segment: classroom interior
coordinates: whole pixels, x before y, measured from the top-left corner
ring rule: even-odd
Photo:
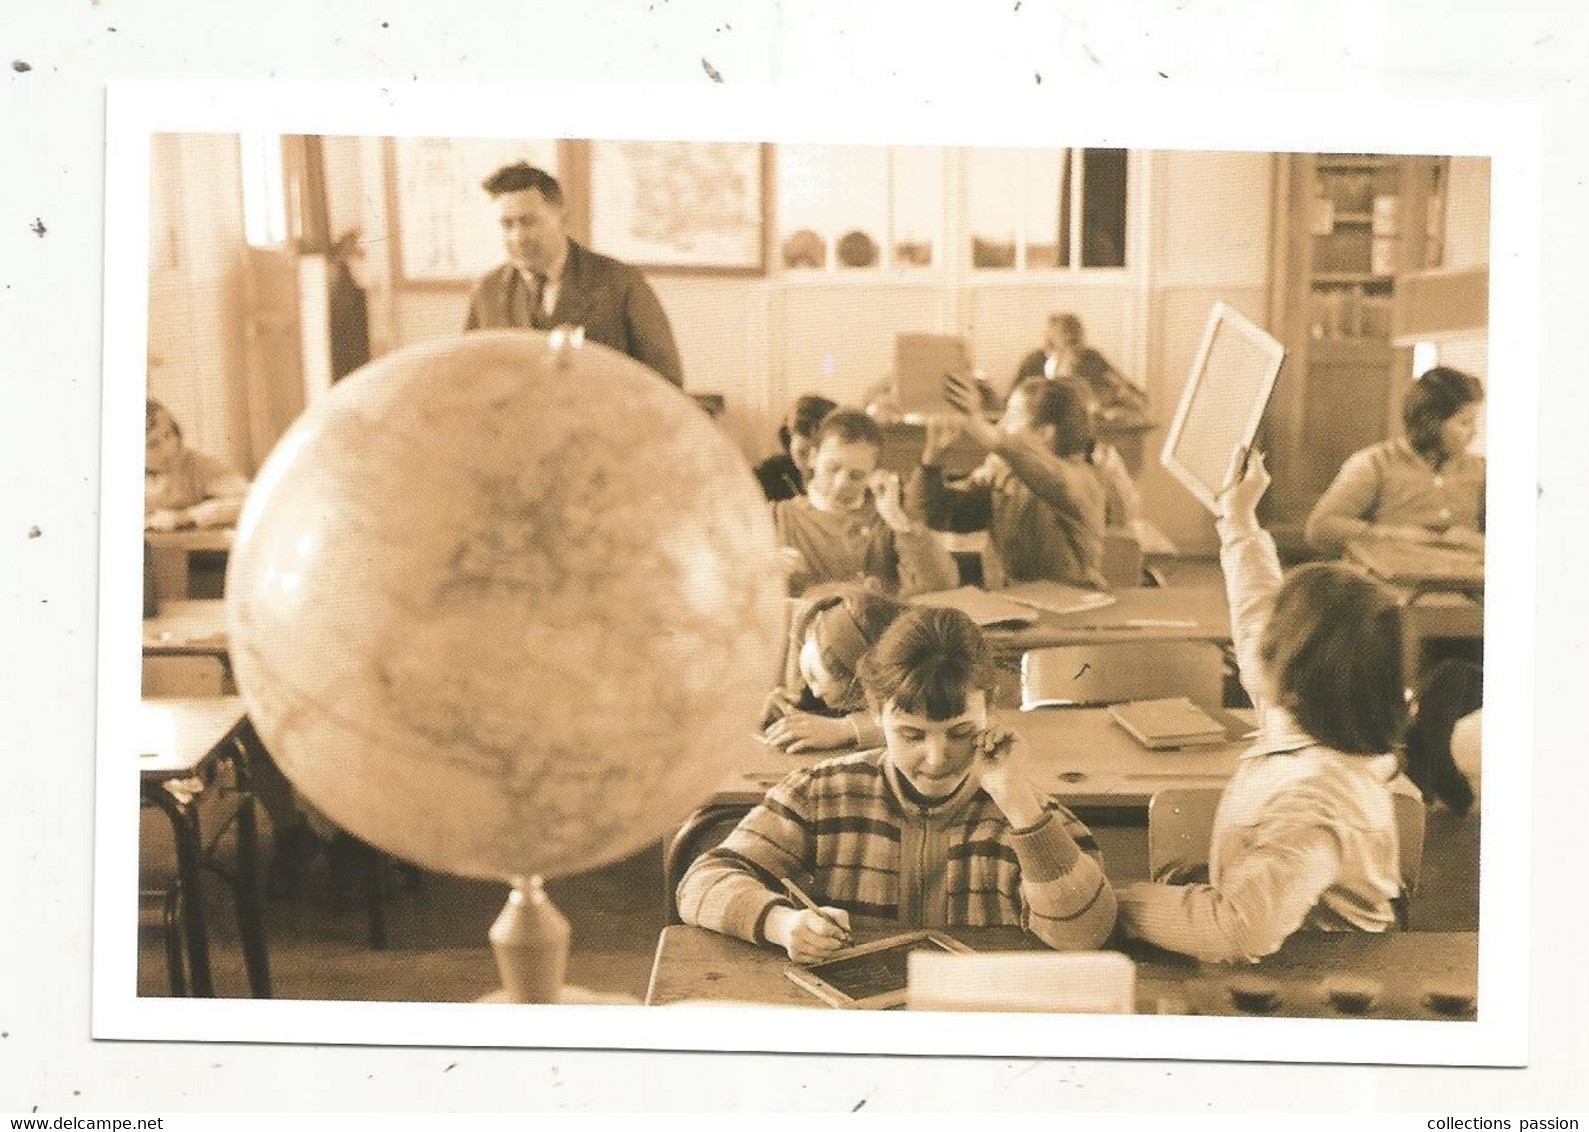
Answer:
[[[1096,643],[1175,653],[1177,625],[1206,623],[1223,612],[1214,521],[1158,459],[1216,302],[1230,306],[1280,341],[1287,353],[1257,437],[1275,477],[1261,514],[1288,565],[1314,557],[1302,532],[1308,513],[1351,453],[1400,434],[1400,401],[1418,375],[1439,364],[1488,380],[1489,161],[1468,156],[766,144],[727,155],[746,175],[734,200],[671,201],[678,210],[725,208],[741,217],[749,242],[641,265],[673,328],[688,392],[752,467],[779,450],[778,427],[800,394],[863,408],[889,383],[901,334],[958,335],[974,368],[1001,397],[1056,311],[1077,315],[1091,344],[1142,394],[1143,407],[1099,424],[1130,470],[1142,503],[1134,559],[1110,580],[1125,608],[1149,610],[1163,647],[1106,633]],[[613,255],[599,211],[613,202],[615,180],[663,174],[614,142],[161,133],[150,144],[148,395],[171,410],[187,445],[253,478],[291,423],[362,362],[461,332],[473,281],[503,260],[493,205],[479,183],[497,165],[523,157],[556,173],[565,188],[570,236]],[[146,764],[141,798],[138,993],[398,1001],[476,1001],[499,987],[487,936],[507,886],[418,869],[333,830],[292,894],[268,893],[270,823],[242,803],[236,766],[209,780],[152,774]],[[230,533],[225,528],[148,533],[143,691],[146,703],[236,703],[222,623]],[[625,860],[548,881],[547,890],[573,928],[567,980],[604,1001],[658,1001],[658,939],[676,920],[666,876],[678,848],[666,839]],[[1472,942],[1478,930],[1479,807],[1459,816],[1435,805],[1422,815],[1421,872],[1407,908],[1405,935]],[[1095,830],[1114,883],[1149,877],[1148,809],[1154,790],[1111,782],[1079,784],[1067,799]],[[1482,640],[1482,582],[1432,602],[1428,638]],[[1057,743],[1116,750],[1124,741],[1095,717],[1042,717]],[[1239,748],[1186,753],[1165,784],[1218,786]],[[207,726],[241,760],[251,739],[221,706]],[[711,799],[741,814],[755,792],[742,784]],[[1221,707],[1241,709],[1241,691],[1226,674]],[[952,548],[974,580],[975,542]],[[760,754],[775,781],[779,752]]]

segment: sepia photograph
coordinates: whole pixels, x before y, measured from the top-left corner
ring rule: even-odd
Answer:
[[[544,130],[537,137],[330,110],[314,132],[231,91],[235,128],[169,126],[181,88],[112,92],[107,287],[104,551],[96,864],[96,1036],[872,1052],[1046,1053],[1477,1064],[1515,1064],[1528,931],[1488,881],[1528,805],[1484,741],[1527,710],[1531,608],[1497,638],[1497,580],[1533,571],[1533,544],[1490,537],[1532,501],[1533,422],[1497,402],[1529,403],[1538,373],[1492,361],[1492,205],[1503,148],[1379,124],[1201,143],[1193,129],[964,134],[818,132]]]

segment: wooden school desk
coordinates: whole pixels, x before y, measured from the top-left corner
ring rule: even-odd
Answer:
[[[1061,615],[1039,611],[1037,624],[1016,630],[989,630],[989,640],[1001,651],[1024,650],[1053,646],[1094,644],[1121,641],[1198,640],[1227,645],[1232,640],[1229,608],[1223,583],[1120,588],[1114,591],[1116,602],[1106,607]]]
[[[253,796],[248,792],[243,744],[253,739],[239,698],[237,696],[145,699],[139,706],[138,759],[142,802],[165,813],[172,826],[186,946],[194,995],[214,997],[200,883],[206,866],[222,875],[233,890],[241,944],[251,989],[255,997],[271,997],[263,922],[258,902],[256,817]],[[203,795],[221,785],[223,773],[236,780],[235,805],[207,843],[200,828],[198,802]],[[236,864],[231,874],[223,871],[213,857],[220,840],[235,828]]]
[[[1256,965],[1212,965],[1133,944],[1125,950],[1136,962],[1136,1013],[1342,1018],[1353,1017],[1470,1021],[1475,1017],[1478,933],[1342,933],[1298,933],[1279,952]],[[647,1005],[705,1005],[730,1003],[829,1009],[822,1002],[787,979],[782,971],[788,960],[782,950],[757,946],[696,927],[677,925],[665,928],[660,937],[646,997]],[[1041,950],[1041,942],[1017,928],[951,928],[944,931],[978,951]],[[1346,976],[1379,981],[1378,1001],[1364,1014],[1353,1014],[1351,999],[1337,994],[1331,981]],[[896,932],[898,927],[857,927],[862,942]],[[1242,1009],[1254,1004],[1248,994],[1255,989],[1272,993],[1270,1009]]]
[[[1484,558],[1482,552],[1381,540],[1360,540],[1347,544],[1346,556],[1392,588],[1401,607],[1402,654],[1406,683],[1415,688],[1423,668],[1427,643],[1437,640],[1482,641],[1484,634]]]
[[[194,562],[205,558],[218,559],[223,563],[233,543],[234,527],[187,529],[166,532],[146,531],[144,537],[149,546],[150,562],[154,572],[157,595],[161,601],[189,598]]]
[[[1076,810],[1125,809],[1145,812],[1154,793],[1176,787],[1221,787],[1228,781],[1247,742],[1244,738],[1227,743],[1167,750],[1151,750],[1138,743],[1101,708],[1054,707],[1022,712],[1006,709],[993,712],[994,720],[1019,732],[1029,745],[1036,784]],[[790,755],[751,736],[747,736],[740,766],[716,788],[707,806],[751,808],[762,799],[767,789],[795,769],[841,754],[832,751]],[[1254,717],[1249,710],[1228,713],[1245,723]]]
[[[142,632],[143,686],[145,695],[228,695],[236,692],[230,663],[225,601],[221,600],[191,599],[161,602],[157,616],[144,619]]]

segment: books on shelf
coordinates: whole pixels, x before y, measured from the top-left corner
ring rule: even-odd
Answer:
[[[1013,601],[999,593],[990,592],[975,586],[963,586],[955,589],[915,595],[910,600],[913,604],[954,608],[966,613],[975,623],[984,628],[1020,628],[1036,624],[1039,618],[1033,608]]]
[[[1185,696],[1165,699],[1135,701],[1109,706],[1108,711],[1113,720],[1150,750],[1227,742],[1229,736],[1225,725],[1208,714]]]
[[[1034,581],[1011,586],[1001,591],[1001,595],[1011,601],[1037,610],[1060,615],[1099,609],[1114,604],[1117,599],[1113,594],[1083,588],[1052,581]]]

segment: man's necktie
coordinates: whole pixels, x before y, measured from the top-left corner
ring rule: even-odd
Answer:
[[[543,310],[547,277],[539,273],[532,273],[530,277],[530,324],[533,329],[547,329],[551,322]]]

